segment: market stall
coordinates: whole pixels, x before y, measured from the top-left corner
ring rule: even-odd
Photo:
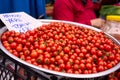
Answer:
[[[18,29],[22,27],[23,28],[21,32],[13,31],[14,30],[9,31],[8,26],[6,28],[5,24],[0,30],[0,80],[100,80],[119,79],[120,77],[119,68],[120,70],[120,54],[119,27],[120,29],[119,22],[120,20],[119,15],[114,15],[103,13],[106,15],[102,15],[106,20],[106,24],[100,29],[90,26],[87,25],[74,22],[59,20],[52,20],[42,19],[38,20],[34,19],[33,20],[38,22],[34,24],[41,23],[42,25],[32,30],[28,30],[28,26],[25,31],[23,26],[30,25],[28,24],[29,23],[34,23],[33,21],[29,22],[30,20],[31,18],[27,20],[28,18],[21,19],[21,15],[13,15],[9,15],[9,20],[13,19],[13,22],[9,21],[9,24],[18,22],[17,26],[14,27]],[[28,21],[28,22],[26,25],[26,23],[22,24],[22,20],[25,21],[23,20]],[[8,15],[7,18],[5,21],[8,21]],[[18,26],[19,22],[21,24]],[[12,26],[13,27],[14,23]]]

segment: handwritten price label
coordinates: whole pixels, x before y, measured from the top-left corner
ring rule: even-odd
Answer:
[[[5,24],[8,29],[9,30],[13,30],[17,32],[25,32],[29,30],[33,30],[33,29],[42,25],[42,23],[29,15],[24,12],[18,12],[14,13],[10,13],[0,14],[0,18],[4,24]]]

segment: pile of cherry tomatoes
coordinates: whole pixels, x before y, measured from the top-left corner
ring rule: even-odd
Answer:
[[[120,80],[120,69],[108,75],[108,80]]]
[[[89,74],[101,72],[111,68],[117,65],[120,61],[120,46],[116,44],[102,32],[98,32],[81,26],[73,25],[66,23],[56,22],[52,22],[46,25],[43,25],[33,30],[30,30],[24,33],[20,33],[13,31],[8,31],[4,32],[1,38],[2,43],[5,48],[11,53],[17,57],[27,62],[37,66],[51,70],[68,73],[79,74]]]

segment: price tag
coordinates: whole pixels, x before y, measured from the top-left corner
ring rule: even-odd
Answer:
[[[17,32],[25,32],[29,30],[33,30],[33,29],[38,27],[42,25],[42,23],[36,19],[29,15],[24,12],[17,12],[13,13],[10,13],[0,14],[0,18],[4,24],[5,24],[8,29],[9,30],[13,30]]]

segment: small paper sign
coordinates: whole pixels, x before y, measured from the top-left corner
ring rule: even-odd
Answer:
[[[33,30],[33,29],[38,27],[42,25],[42,23],[36,19],[32,17],[24,12],[17,12],[13,13],[10,13],[0,14],[0,18],[4,24],[5,24],[8,29],[9,30],[13,30],[17,32],[25,32],[29,30]]]

